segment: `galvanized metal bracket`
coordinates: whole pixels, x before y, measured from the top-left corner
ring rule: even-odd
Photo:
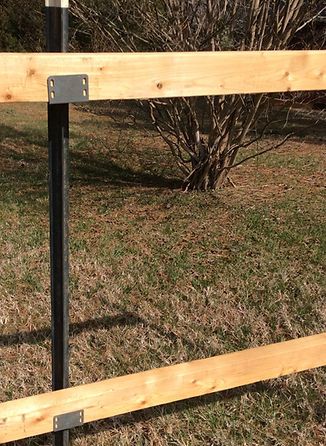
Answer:
[[[89,82],[88,75],[84,74],[78,75],[72,75],[50,76],[47,81],[48,91],[48,98],[49,104],[57,104],[72,103],[89,102]]]
[[[81,411],[77,411],[59,415],[54,417],[53,420],[53,432],[57,432],[65,430],[68,430],[76,427],[81,426],[84,424],[84,410],[79,410]]]

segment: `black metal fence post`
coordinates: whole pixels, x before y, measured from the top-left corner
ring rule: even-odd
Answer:
[[[57,105],[48,105],[49,166],[50,223],[51,288],[52,334],[52,390],[58,390],[69,387],[69,247],[68,224],[69,200],[68,202],[69,189],[68,166],[69,134],[69,104],[61,104]],[[68,48],[68,22],[69,0],[45,0],[46,14],[46,43],[48,52],[66,52]],[[53,442],[54,446],[69,446],[69,430],[54,433]]]

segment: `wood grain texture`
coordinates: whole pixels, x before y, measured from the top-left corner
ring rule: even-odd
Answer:
[[[45,0],[45,6],[47,7],[51,7],[68,8],[69,6],[69,0]]]
[[[310,90],[326,90],[326,51],[272,51],[270,52],[213,52],[181,53],[147,53],[53,54],[42,53],[34,54],[0,53],[0,102],[47,102],[47,78],[52,75],[79,74],[88,74],[90,81],[90,100],[119,99],[134,99],[167,97],[213,95]]]
[[[0,404],[0,442],[3,443],[53,431],[53,416],[84,409],[85,423],[163,404],[233,388],[326,365],[326,333],[313,336],[196,361],[111,379],[93,384],[89,384]]]

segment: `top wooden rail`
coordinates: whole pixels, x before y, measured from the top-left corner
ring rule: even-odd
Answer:
[[[90,100],[164,98],[168,97],[218,95],[317,90],[326,89],[326,51],[273,51],[251,52],[204,52],[164,53],[72,53],[68,54],[50,53],[0,53],[0,102],[6,103],[15,102],[48,102],[47,77],[55,75],[88,74],[90,85]]]

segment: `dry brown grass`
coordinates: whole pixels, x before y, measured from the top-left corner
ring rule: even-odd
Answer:
[[[181,194],[170,156],[150,129],[138,121],[132,127],[127,118],[121,123],[114,119],[74,109],[72,115],[71,256],[71,383],[75,385],[147,369],[326,331],[325,299],[325,143],[308,137],[289,142],[279,151],[237,169],[232,176],[238,187],[211,194]],[[0,400],[4,401],[50,390],[50,325],[46,128],[45,107],[37,105],[0,107],[0,176],[2,196],[0,207]],[[231,446],[246,445],[321,446],[325,444],[325,369],[290,377],[95,423],[73,432],[73,445],[216,445]],[[50,435],[15,443],[18,445],[50,445]]]

